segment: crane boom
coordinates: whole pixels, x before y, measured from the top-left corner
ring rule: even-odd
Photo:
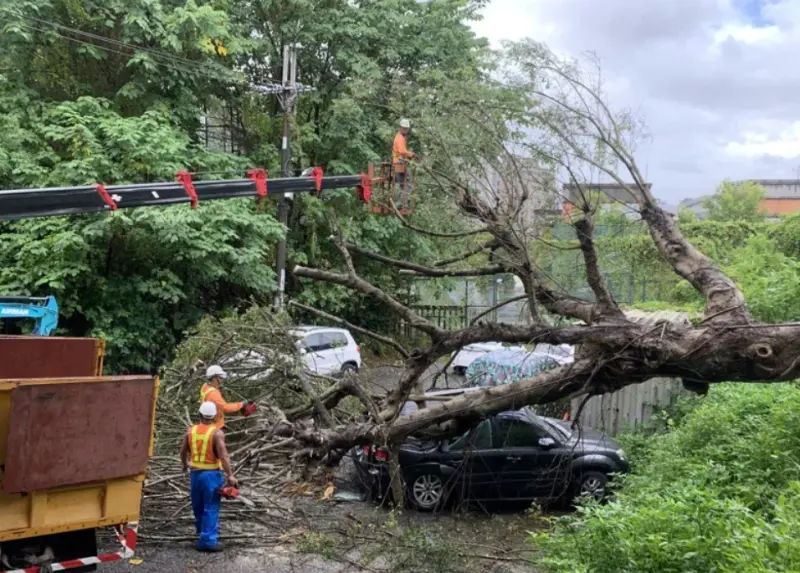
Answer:
[[[193,207],[202,201],[292,193],[319,193],[325,190],[361,187],[364,182],[365,175],[323,176],[321,168],[314,168],[310,176],[268,179],[264,170],[252,170],[246,178],[227,180],[192,181],[193,173],[179,172],[177,182],[165,182],[104,186],[96,185],[31,189],[0,190],[0,220],[12,220],[28,218],[90,213],[135,207],[191,203]]]

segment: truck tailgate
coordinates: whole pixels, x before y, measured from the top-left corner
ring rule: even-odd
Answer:
[[[152,449],[152,438],[157,379],[146,376],[104,377],[15,380],[0,380],[0,539],[126,522],[138,518],[142,483]]]

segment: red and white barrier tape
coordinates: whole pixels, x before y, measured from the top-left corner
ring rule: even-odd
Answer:
[[[101,554],[101,555],[69,560],[53,563],[49,565],[51,571],[55,572],[60,571],[64,571],[85,566],[111,562],[130,558],[134,556],[137,537],[138,522],[132,522],[119,527],[114,527],[115,533],[122,547],[120,551],[112,553]],[[42,567],[38,565],[31,567],[2,571],[0,573],[40,573]]]

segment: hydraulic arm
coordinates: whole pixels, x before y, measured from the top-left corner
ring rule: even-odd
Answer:
[[[32,319],[36,322],[31,334],[37,336],[49,336],[56,329],[58,322],[58,304],[53,296],[46,297],[0,297],[0,319]]]

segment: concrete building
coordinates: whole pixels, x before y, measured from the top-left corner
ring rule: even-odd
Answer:
[[[765,187],[766,193],[758,208],[769,217],[773,217],[800,212],[800,179],[755,179],[753,180],[745,180]],[[706,216],[706,212],[702,205],[703,201],[712,196],[708,195],[694,199],[686,199],[680,202],[680,206],[691,210],[701,219]],[[737,181],[736,183],[742,183],[746,181]]]
[[[584,193],[588,192],[597,194],[601,199],[604,198],[610,203],[620,203],[626,205],[634,205],[638,203],[636,198],[637,188],[635,184],[631,183],[627,184],[631,191],[617,183],[587,183],[580,186],[573,184],[567,184],[563,185],[565,200],[573,204],[577,204],[582,200],[581,191],[581,187]],[[649,192],[652,188],[652,183],[647,183],[646,186]]]

